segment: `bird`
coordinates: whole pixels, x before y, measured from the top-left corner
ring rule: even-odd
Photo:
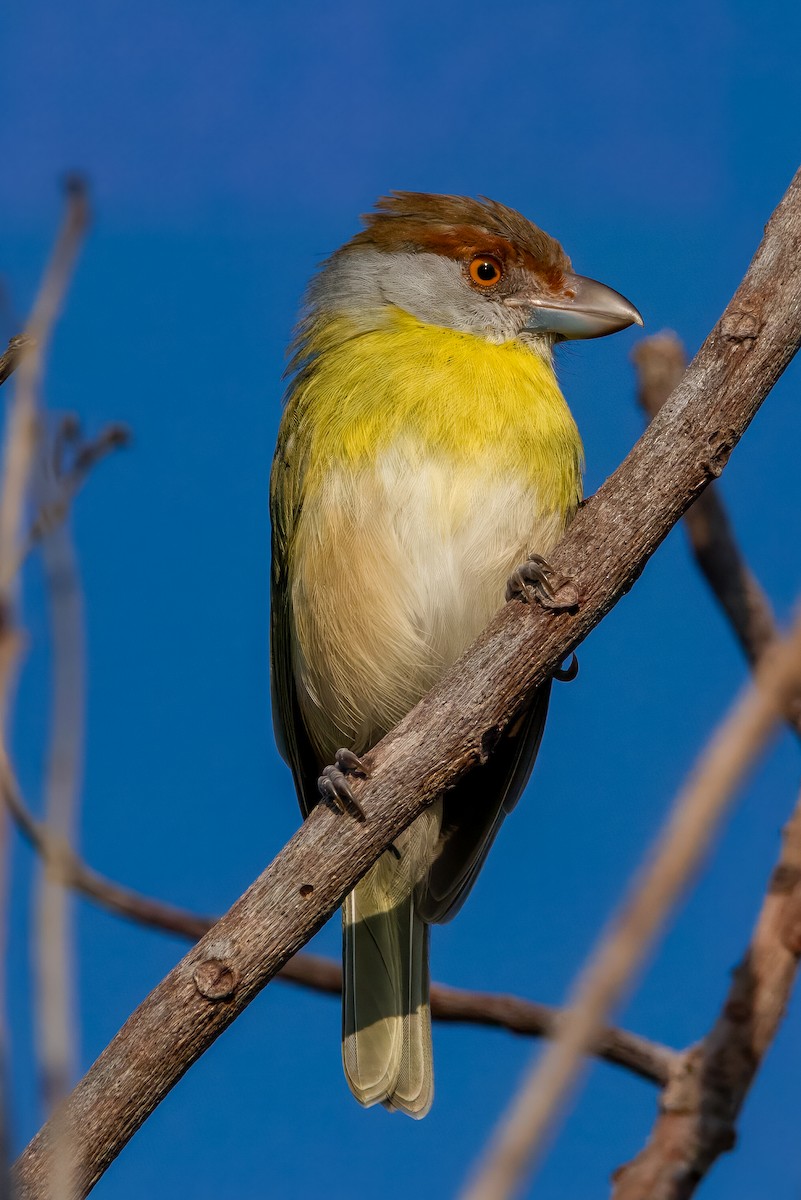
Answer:
[[[397,191],[379,199],[357,232],[326,260],[309,284],[290,349],[289,382],[271,475],[271,693],[276,744],[291,770],[303,817],[320,801],[363,817],[348,778],[363,772],[361,758],[434,686],[508,599],[552,601],[557,578],[547,560],[582,500],[582,440],[554,372],[556,343],[606,335],[643,322],[638,310],[617,291],[575,272],[560,243],[509,206],[484,198]],[[343,1066],[356,1100],[422,1118],[434,1098],[429,986],[429,928],[459,911],[503,822],[526,786],[542,737],[551,683],[539,687],[485,763],[417,818],[359,882],[343,903]]]

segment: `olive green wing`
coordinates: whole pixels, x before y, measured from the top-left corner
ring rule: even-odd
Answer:
[[[516,804],[528,781],[540,746],[546,720],[551,684],[549,680],[535,692],[525,712],[506,731],[484,766],[477,767],[455,788],[443,797],[441,848],[425,881],[419,885],[415,899],[418,915],[427,922],[440,923],[450,920],[458,911],[472,888],[503,821]]]
[[[290,565],[293,542],[302,506],[302,493],[307,457],[296,427],[293,407],[290,402],[282,421],[271,475],[270,506],[272,527],[270,652],[272,713],[275,738],[280,753],[291,769],[304,818],[319,799],[316,782],[320,767],[300,711],[293,667]]]

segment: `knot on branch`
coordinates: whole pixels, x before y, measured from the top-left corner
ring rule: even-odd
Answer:
[[[728,461],[734,444],[737,439],[732,429],[719,429],[709,433],[707,437],[708,454],[703,461],[703,466],[711,477],[718,478],[722,473]]]
[[[236,967],[217,958],[210,958],[201,962],[194,968],[193,977],[198,992],[207,999],[214,1002],[227,999],[233,996],[239,981],[239,974]]]
[[[738,343],[751,343],[757,338],[762,326],[762,322],[755,313],[747,310],[733,310],[724,314],[720,324],[720,330],[724,339]]]

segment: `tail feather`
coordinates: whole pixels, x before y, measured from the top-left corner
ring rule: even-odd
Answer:
[[[404,1112],[418,1119],[426,1115],[433,1101],[433,1063],[430,1008],[429,951],[429,926],[412,911],[408,927],[409,935],[406,988],[406,1003],[403,1018],[402,1052],[400,1069],[394,1091],[385,1103],[386,1107]]]
[[[394,1089],[400,1070],[403,1034],[397,983],[401,975],[400,940],[391,920],[374,911],[369,876],[347,898],[343,907],[343,1063],[349,1086],[361,1104],[368,1106],[384,1100]]]
[[[410,847],[403,848],[400,863],[387,853],[349,895],[343,907],[343,1066],[352,1092],[365,1107],[380,1102],[386,1107],[419,1118],[428,1113],[433,1097],[433,1072],[429,997],[428,928],[415,912],[411,871],[413,855]]]

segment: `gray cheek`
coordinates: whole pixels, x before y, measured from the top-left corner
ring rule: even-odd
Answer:
[[[460,266],[444,256],[427,253],[387,253],[370,249],[361,249],[335,258],[314,282],[308,297],[312,305],[347,311],[355,316],[393,305],[430,324],[481,335],[495,342],[511,340],[519,334],[523,323],[522,311],[506,308],[499,300],[478,295],[466,281]]]

